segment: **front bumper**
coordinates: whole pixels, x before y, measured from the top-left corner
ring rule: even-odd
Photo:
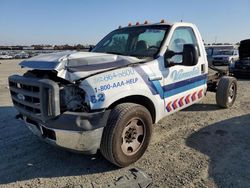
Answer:
[[[53,145],[73,151],[88,154],[95,154],[100,147],[103,130],[106,125],[107,120],[109,115],[109,110],[104,111],[92,113],[85,113],[65,112],[55,119],[50,120],[46,122],[41,122],[35,121],[24,116],[23,118],[25,122],[27,127],[36,135],[48,143]]]

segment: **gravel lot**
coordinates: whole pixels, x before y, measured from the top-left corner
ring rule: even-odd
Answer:
[[[119,169],[109,163],[99,154],[91,156],[86,156],[57,149],[41,141],[30,133],[23,123],[14,118],[16,112],[11,103],[9,93],[7,86],[7,77],[12,74],[24,72],[17,66],[18,60],[0,60],[0,171],[0,187],[74,187],[80,185],[85,188],[92,182],[102,185],[113,182],[126,173],[131,167],[137,167],[141,169],[153,179],[153,187],[250,187],[250,80],[242,80],[238,81],[238,97],[234,106],[230,109],[220,109],[215,104],[215,95],[212,93],[208,93],[206,98],[200,103],[194,105],[185,110],[174,114],[160,121],[154,128],[154,133],[149,148],[143,157],[136,163],[127,168]]]

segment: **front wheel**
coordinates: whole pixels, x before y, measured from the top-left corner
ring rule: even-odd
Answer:
[[[116,106],[111,112],[106,126],[104,129],[101,145],[101,151],[104,157],[112,163],[120,167],[125,167],[136,161],[143,155],[149,144],[152,132],[152,120],[150,112],[144,107],[140,105],[132,103],[124,103]]]
[[[234,77],[224,76],[219,81],[217,88],[216,97],[216,101],[219,106],[224,108],[228,108],[231,107],[234,103],[236,98],[237,92],[237,81]]]

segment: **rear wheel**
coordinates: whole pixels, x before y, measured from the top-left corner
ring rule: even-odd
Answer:
[[[233,77],[231,77],[225,76],[221,78],[218,84],[216,95],[216,101],[219,106],[224,108],[228,108],[232,106],[234,103],[236,98],[237,92],[237,80]]]
[[[151,137],[152,131],[152,120],[150,112],[144,107],[140,105],[131,103],[124,103],[119,105],[118,105],[112,110],[106,126],[104,129],[101,145],[101,151],[105,158],[115,165],[122,167],[127,166],[136,161],[143,155],[148,146]]]

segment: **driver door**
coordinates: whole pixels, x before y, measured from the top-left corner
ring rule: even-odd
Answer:
[[[183,64],[183,56],[179,54],[180,55],[175,55],[169,59],[171,66],[166,68],[169,73],[168,77],[164,79],[164,95],[165,109],[167,114],[180,110],[196,102],[202,98],[206,89],[206,80],[207,76],[205,72],[205,62],[203,58],[200,54],[199,44],[198,44],[195,33],[191,27],[178,27],[174,31],[167,49],[175,52],[182,53],[183,51],[183,46],[186,44],[191,44],[195,46],[199,56],[198,61],[196,65],[188,65],[187,63]]]

